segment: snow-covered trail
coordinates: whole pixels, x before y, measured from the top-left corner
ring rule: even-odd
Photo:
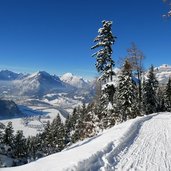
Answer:
[[[135,171],[133,170],[144,171],[171,171],[171,118],[170,113],[164,113],[159,115],[158,115],[147,121],[143,123],[137,136],[132,145],[127,149],[126,149],[118,155],[119,161],[117,165],[115,166],[115,170],[128,171],[128,170]]]
[[[121,124],[117,125],[110,129],[106,130],[102,133],[95,137],[90,138],[83,141],[75,144],[63,151],[46,157],[36,161],[19,167],[7,168],[3,168],[2,171],[171,171],[171,113],[163,112],[165,113],[154,114],[133,119]]]
[[[150,115],[134,122],[124,135],[120,140],[120,144],[116,145],[117,143],[113,142],[109,143],[107,147],[98,153],[98,157],[93,156],[85,161],[79,163],[78,167],[76,167],[76,171],[82,171],[87,169],[87,167],[89,171],[98,171],[96,170],[103,171],[171,171],[171,113],[162,113],[154,115]],[[95,164],[99,163],[94,168],[93,163]]]

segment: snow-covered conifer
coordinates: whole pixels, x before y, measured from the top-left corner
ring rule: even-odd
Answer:
[[[137,96],[137,87],[135,82],[132,77],[131,66],[127,60],[126,60],[124,65],[120,76],[119,77],[119,83],[117,91],[117,95],[116,113],[120,114],[119,115],[120,121],[125,121],[128,119],[136,117],[139,113],[138,109]]]
[[[15,137],[14,138],[13,153],[16,159],[17,158],[22,158],[26,157],[27,153],[26,148],[26,140],[23,134],[23,131],[18,130],[16,133]]]
[[[110,21],[102,21],[103,27],[98,30],[99,35],[95,38],[94,42],[97,44],[93,46],[92,49],[99,48],[101,49],[92,55],[92,56],[96,57],[96,67],[98,72],[102,74],[105,79],[109,78],[109,76],[111,81],[112,81],[112,77],[114,73],[113,71],[114,61],[112,58],[112,46],[115,42],[116,38],[112,33],[112,22]]]
[[[14,138],[14,133],[13,135],[14,131],[13,127],[12,122],[8,122],[7,126],[5,127],[3,139],[3,143],[12,147],[13,146]]]
[[[171,78],[169,78],[166,88],[165,93],[165,98],[167,111],[170,111],[171,113]]]
[[[72,136],[72,142],[75,142],[79,140],[83,140],[83,136],[84,138],[83,134],[85,127],[85,121],[84,123],[85,119],[86,111],[86,107],[84,103],[82,106],[83,107],[78,107],[77,110],[77,121],[76,119],[74,134]]]
[[[55,152],[61,151],[64,147],[64,126],[59,115],[59,113],[56,118],[53,121],[51,125],[51,128],[50,128],[52,138],[51,145],[53,150],[53,154]]]
[[[5,126],[4,124],[0,123],[0,143],[3,143],[4,132]]]
[[[158,82],[155,75],[154,71],[154,67],[152,66],[151,65],[149,72],[147,76],[147,81],[146,79],[144,83],[143,84],[143,104],[144,112],[147,114],[153,113],[158,111],[158,107],[157,94]]]

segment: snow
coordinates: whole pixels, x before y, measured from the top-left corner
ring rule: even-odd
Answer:
[[[171,133],[171,113],[164,113],[154,114],[133,119],[119,125],[114,126],[114,127],[103,132],[96,136],[77,143],[66,149],[60,152],[38,160],[29,164],[17,167],[9,168],[2,168],[1,171],[44,171],[83,171],[87,170],[96,171],[109,171],[116,170],[120,171],[129,170],[143,170],[141,171],[150,170],[159,170],[166,171],[171,170]]]
[[[110,102],[107,107],[107,110],[112,110],[113,108],[113,106],[111,102]]]
[[[61,96],[59,96],[53,100],[49,100],[45,98],[44,101],[45,102],[55,106],[59,106],[64,109],[68,109],[72,108],[73,109],[74,107],[78,107],[77,106],[82,104],[81,100],[79,99],[73,99],[66,96],[64,95],[66,94],[61,94]]]
[[[4,120],[0,120],[0,122],[6,125],[11,121],[12,122],[15,133],[18,131],[16,130],[22,130],[25,137],[31,136],[35,136],[38,132],[37,129],[33,128],[34,127],[25,126],[22,119],[20,118],[16,118],[18,119],[10,119]]]
[[[171,77],[171,66],[167,64],[164,64],[160,66],[155,68],[154,68],[156,75],[156,77],[159,82],[159,83],[166,84],[167,84],[169,77]]]
[[[47,122],[48,121],[52,122],[53,119],[59,114],[61,118],[61,121],[64,123],[66,119],[61,113],[58,109],[50,108],[41,107],[29,106],[29,111],[24,110],[23,109],[24,113],[28,113],[28,117],[21,118],[17,118],[9,119],[0,120],[0,122],[6,125],[11,121],[12,122],[15,133],[18,131],[16,130],[22,130],[25,137],[32,136],[36,136],[36,134],[42,132],[44,128],[44,127]],[[29,115],[30,114],[31,114],[31,112],[35,115]],[[37,116],[36,114],[37,112]]]
[[[88,82],[81,77],[76,76],[71,73],[65,73],[60,79],[64,82],[74,87],[79,88],[83,88],[89,86]]]
[[[149,170],[154,171],[156,170],[167,171],[171,170],[171,138],[170,134],[171,128],[170,121],[171,123],[171,113],[165,113],[155,117],[147,122],[144,123],[141,129],[139,129],[138,134],[138,135],[132,145],[127,149],[120,154],[119,159],[120,157],[119,162],[117,166],[115,167],[119,170],[131,170],[132,167],[135,170]]]

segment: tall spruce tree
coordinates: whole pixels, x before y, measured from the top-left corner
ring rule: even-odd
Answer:
[[[34,136],[32,137],[28,137],[26,142],[27,146],[28,156],[30,157],[28,157],[30,161],[33,161],[37,159],[37,153],[39,150],[39,136]]]
[[[97,44],[93,46],[92,49],[99,48],[101,49],[92,55],[94,57],[96,57],[96,67],[98,72],[101,73],[103,78],[106,79],[110,77],[111,82],[112,81],[112,77],[114,73],[113,70],[114,62],[112,58],[112,46],[115,42],[116,38],[112,33],[112,22],[110,21],[102,21],[103,27],[98,30],[99,35],[95,38],[94,42]]]
[[[23,131],[17,131],[17,132],[14,138],[14,151],[13,149],[14,153],[13,151],[15,158],[22,158],[27,157],[26,142],[26,140],[23,134]]]
[[[157,111],[160,112],[164,112],[166,110],[165,97],[164,87],[163,86],[159,86],[161,87],[158,87],[157,92],[157,98],[158,106]]]
[[[64,126],[59,115],[59,113],[56,118],[53,121],[51,125],[50,132],[52,138],[51,145],[53,153],[56,152],[57,152],[61,151],[64,147],[64,132],[65,134]]]
[[[65,146],[65,131],[64,124],[63,124],[60,116],[59,115],[57,116],[58,122],[58,126],[57,130],[58,128],[58,133],[57,138],[58,138],[57,142],[58,150],[59,151],[63,150]]]
[[[68,117],[66,119],[64,129],[65,127],[65,131],[64,142],[65,146],[68,146],[71,142],[71,131],[73,130],[72,127],[71,118],[70,120],[71,116],[69,114]]]
[[[3,139],[3,143],[12,147],[13,146],[14,138],[14,133],[13,135],[14,131],[13,127],[12,122],[8,122],[7,126],[5,127]]]
[[[166,102],[166,107],[167,111],[171,112],[171,77],[170,77],[166,86],[165,95],[165,102],[166,100],[165,104]]]
[[[84,103],[82,107],[79,106],[77,109],[77,119],[75,124],[75,128],[74,132],[72,136],[72,142],[75,142],[79,140],[83,140],[84,138],[83,132],[84,132],[85,125],[84,120],[85,122],[86,107]]]
[[[96,115],[94,108],[95,110],[94,106],[95,107],[94,103],[91,103],[87,105],[85,110],[84,107],[82,110],[86,112],[84,112],[83,129],[82,134],[84,135],[80,136],[84,139],[84,138],[91,137],[98,133],[99,129],[99,122],[100,122],[97,113]]]
[[[52,153],[51,150],[51,143],[53,138],[51,134],[51,128],[50,121],[48,121],[46,125],[42,134],[41,133],[42,146],[42,150],[45,155],[45,156],[51,154]]]
[[[143,86],[143,105],[145,114],[150,114],[158,111],[158,105],[157,96],[158,82],[155,75],[154,70],[153,64],[150,68],[149,72],[147,76],[147,79],[144,81]]]
[[[126,119],[135,118],[139,113],[137,99],[137,87],[135,82],[132,77],[131,67],[130,63],[126,60],[124,65],[120,76],[119,77],[119,83],[117,93],[117,103],[116,110],[118,114],[119,112],[121,122],[128,120]]]
[[[4,133],[5,125],[0,122],[0,143],[4,143],[3,142]]]

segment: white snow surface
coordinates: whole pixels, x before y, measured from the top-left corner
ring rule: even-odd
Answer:
[[[1,171],[111,171],[115,170],[124,171],[136,171],[134,170],[141,171],[170,171],[171,169],[171,126],[171,113],[164,112],[166,113],[158,113],[133,119],[109,129],[98,135],[92,138],[87,139],[81,142],[76,143],[67,149],[63,151],[38,160],[29,164],[17,167],[9,168],[1,168]]]
[[[33,127],[29,127],[24,125],[23,120],[20,118],[15,118],[17,119],[12,119],[0,120],[0,122],[6,125],[11,121],[14,129],[15,133],[19,130],[22,130],[25,137],[32,136],[36,136],[37,132],[38,133],[37,129],[36,129]]]
[[[40,114],[43,113],[47,113],[43,115],[34,115],[29,117],[23,118],[25,117],[21,118],[6,119],[0,120],[0,122],[6,125],[11,121],[13,125],[14,130],[15,134],[18,130],[22,130],[25,137],[32,136],[36,136],[36,134],[42,132],[44,129],[45,124],[46,126],[47,121],[48,121],[52,122],[58,114],[61,118],[62,122],[64,123],[66,119],[64,117],[59,110],[55,109],[51,108],[53,109],[42,107],[29,106],[33,111],[40,112]],[[28,115],[30,112],[32,111],[28,111]],[[26,118],[26,122],[25,120]],[[26,111],[25,112],[26,114]]]
[[[169,77],[171,77],[171,66],[167,64],[164,64],[160,66],[155,68],[154,68],[156,75],[156,77],[159,82],[159,83],[166,84],[167,84]]]
[[[88,81],[83,79],[84,78],[76,76],[71,73],[65,73],[60,79],[64,82],[68,84],[77,88],[83,88],[89,86]]]

